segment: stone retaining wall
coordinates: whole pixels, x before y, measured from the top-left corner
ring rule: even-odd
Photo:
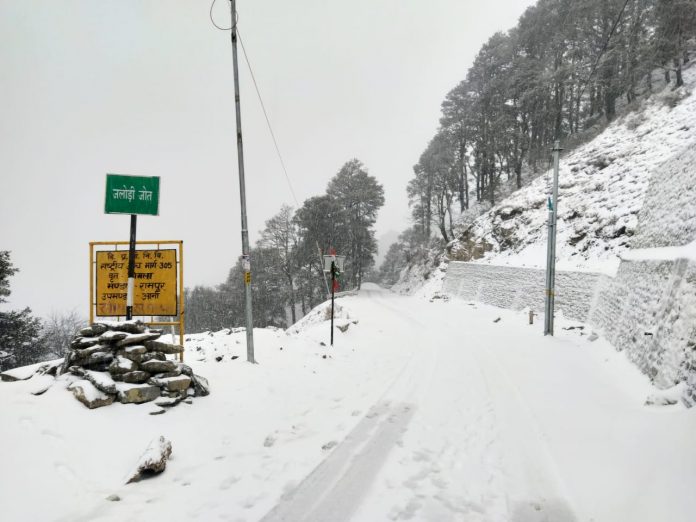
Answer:
[[[696,403],[696,263],[685,260],[670,261],[622,261],[615,279],[601,274],[575,272],[557,272],[556,297],[556,309],[561,310],[564,316],[588,323],[605,336],[618,351],[625,350],[628,357],[661,388],[668,388],[680,382],[688,382],[687,396],[683,399],[690,405]],[[450,262],[443,286],[446,292],[466,299],[515,310],[531,308],[543,319],[544,307],[545,270],[539,269],[479,264],[464,262]]]
[[[544,308],[545,271],[541,269],[480,264],[464,262],[450,262],[444,282],[443,289],[450,294],[504,308],[519,310],[529,308],[543,316]],[[611,279],[603,275],[594,273],[557,271],[556,276],[556,310],[562,310],[563,315],[580,321],[587,321],[592,306],[599,291]]]

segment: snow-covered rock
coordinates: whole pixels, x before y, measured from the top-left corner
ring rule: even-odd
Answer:
[[[131,483],[139,481],[143,478],[161,473],[165,470],[167,461],[171,455],[172,449],[172,444],[162,436],[158,437],[160,438],[152,440],[139,459],[134,469],[126,483]]]
[[[161,393],[160,387],[155,385],[141,384],[118,383],[118,400],[124,404],[139,404],[157,399]]]
[[[115,398],[114,395],[107,394],[99,390],[90,382],[86,380],[80,380],[70,384],[68,389],[72,391],[76,399],[90,409],[93,409],[109,405],[113,403]]]

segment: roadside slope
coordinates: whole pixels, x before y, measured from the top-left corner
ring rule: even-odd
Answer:
[[[684,72],[685,86],[673,92],[668,86],[641,102],[640,106],[610,124],[599,136],[562,157],[560,167],[558,233],[557,255],[560,269],[597,271],[613,274],[623,253],[630,247],[651,176],[676,154],[696,145],[696,97],[691,92],[696,82],[696,67],[692,66]],[[549,171],[529,185],[514,193],[477,219],[448,246],[451,259],[518,266],[543,267],[545,262],[547,203],[553,174]]]

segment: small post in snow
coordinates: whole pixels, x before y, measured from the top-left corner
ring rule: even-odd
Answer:
[[[334,303],[335,297],[336,275],[336,265],[335,260],[332,260],[331,265],[331,318],[331,334],[330,345],[333,346],[334,332]]]
[[[561,149],[559,141],[555,141],[553,150],[554,162],[554,173],[552,199],[549,196],[548,205],[548,232],[547,255],[546,282],[545,311],[545,316],[544,335],[554,335],[554,317],[555,295],[555,272],[557,216],[558,208],[558,189],[559,167],[559,158]]]
[[[329,250],[329,255],[324,255],[324,272],[330,272],[331,276],[331,308],[330,331],[330,345],[333,346],[334,334],[334,311],[335,291],[340,287],[337,279],[344,267],[345,256],[336,256],[335,249],[331,248]]]

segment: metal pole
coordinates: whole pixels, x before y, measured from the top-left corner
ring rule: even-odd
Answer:
[[[234,83],[237,137],[238,164],[241,206],[242,244],[242,262],[244,274],[246,311],[246,330],[247,352],[247,362],[255,363],[254,353],[253,332],[251,277],[250,253],[246,206],[243,148],[241,120],[237,47],[237,34],[236,25],[237,21],[236,10],[236,0],[231,0],[231,36],[233,55]]]
[[[137,225],[137,215],[132,214],[130,224],[130,237],[129,250],[128,273],[127,293],[126,312],[126,320],[131,320],[133,315],[134,286],[135,270],[136,233]]]
[[[552,198],[549,202],[548,225],[547,261],[546,280],[545,320],[544,335],[554,335],[555,284],[556,235],[557,229],[558,197],[559,159],[561,149],[559,141],[555,141],[553,150],[554,162],[554,173]]]
[[[332,282],[331,287],[331,341],[330,343],[333,347],[334,331],[334,307],[335,285],[335,261],[332,261],[331,268],[331,278]]]

